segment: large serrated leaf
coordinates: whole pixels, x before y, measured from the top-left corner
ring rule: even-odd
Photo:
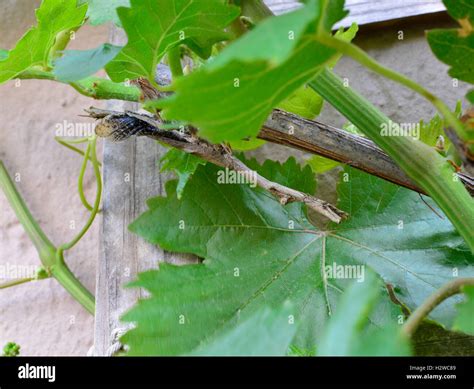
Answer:
[[[181,43],[186,44],[199,54],[205,57],[209,55],[213,44],[229,37],[224,28],[239,15],[239,8],[227,4],[222,0],[159,0],[153,1],[131,0],[131,8],[121,7],[117,9],[118,14],[128,37],[128,43],[114,60],[106,66],[106,70],[112,80],[117,82],[142,77],[154,81],[156,67],[167,50]]]
[[[443,0],[449,14],[459,22],[459,29],[435,29],[427,32],[427,36],[428,42],[433,52],[439,60],[450,66],[449,75],[454,78],[474,84],[474,0]],[[471,99],[472,93],[468,95],[468,99]]]
[[[8,52],[8,56],[4,60],[0,62],[0,83],[4,82],[15,77],[22,72],[34,66],[39,66],[46,69],[52,65],[52,50],[59,39],[64,39],[67,41],[70,37],[61,37],[61,34],[67,34],[78,27],[83,23],[87,10],[87,5],[82,5],[76,8],[76,2],[68,0],[43,0],[41,6],[36,10],[37,26],[33,27],[19,40],[14,48]]]
[[[363,265],[375,270],[384,281],[393,285],[400,298],[412,309],[453,276],[454,267],[459,277],[472,274],[472,256],[448,221],[437,216],[415,193],[357,171],[346,170],[350,181],[341,183],[339,190],[341,200],[339,207],[351,213],[350,219],[339,226],[331,226],[328,231],[319,231],[309,223],[300,204],[291,204],[283,208],[269,193],[243,185],[217,184],[218,168],[208,164],[198,168],[186,187],[181,200],[176,200],[176,182],[168,183],[168,197],[149,200],[150,209],[135,221],[129,228],[149,241],[171,251],[192,253],[205,259],[203,264],[180,267],[164,264],[159,270],[142,273],[134,285],[150,290],[152,297],[141,302],[125,316],[125,320],[137,322],[137,328],[129,332],[123,339],[131,348],[131,354],[179,354],[192,352],[203,343],[211,342],[215,333],[231,329],[241,321],[249,318],[263,306],[277,307],[289,298],[294,304],[294,317],[298,328],[293,344],[303,349],[313,350],[332,309],[336,309],[339,297],[353,278],[324,278],[322,269]],[[282,184],[303,187],[308,180],[312,180],[309,168],[303,173],[296,165],[292,170],[272,162],[266,162],[267,167],[260,171],[270,179],[279,178]],[[371,326],[383,326],[396,321],[399,311],[385,296],[370,316]],[[432,317],[447,323],[454,317],[454,299],[434,310]],[[400,229],[400,220],[404,221],[404,228]]]
[[[194,352],[194,355],[225,356],[272,356],[285,355],[288,351],[292,339],[296,331],[296,324],[292,322],[291,313],[293,312],[291,303],[287,302],[281,307],[273,310],[267,307],[264,307],[249,318],[229,331],[216,335],[212,342],[201,346]]]
[[[207,162],[196,156],[177,149],[172,148],[161,158],[161,162],[163,163],[161,171],[174,171],[178,177],[178,182],[176,190],[178,199],[181,198],[182,193],[188,181],[199,165],[205,164]]]
[[[327,252],[330,257],[337,258],[343,263],[352,263],[365,264],[382,276],[385,281],[396,286],[401,300],[412,309],[418,306],[437,289],[456,277],[466,277],[474,275],[474,259],[470,251],[449,221],[437,208],[433,201],[427,198],[423,201],[417,193],[386,182],[353,169],[346,169],[338,189],[340,199],[338,206],[350,214],[350,218],[339,225],[333,225],[330,235],[333,239],[328,239]],[[436,308],[431,314],[431,318],[450,326],[455,315],[454,301],[448,301]]]

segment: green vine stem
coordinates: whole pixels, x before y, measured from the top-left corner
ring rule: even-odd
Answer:
[[[81,167],[78,179],[78,191],[80,199],[85,208],[89,211],[93,211],[93,208],[88,202],[84,193],[83,181],[87,167],[87,164],[90,157],[91,145],[91,143],[88,143],[86,150],[84,154],[84,158]],[[93,156],[92,158],[92,163],[94,163]]]
[[[35,279],[37,278],[31,277],[29,278],[17,279],[0,284],[0,289],[5,289],[14,286],[19,285],[33,281],[37,280]]]
[[[91,313],[93,314],[95,310],[94,296],[79,282],[69,269],[63,259],[57,256],[58,251],[45,234],[31,214],[8,173],[2,161],[0,161],[0,186],[22,226],[37,250],[44,269],[49,273],[79,302]],[[19,281],[16,285],[23,283]]]
[[[54,264],[53,258],[56,250],[54,246],[44,233],[35,220],[28,209],[21,196],[18,192],[14,183],[8,173],[2,161],[0,161],[0,187],[3,191],[12,208],[15,212],[18,219],[22,225],[25,231],[37,250],[45,268],[48,268]]]
[[[85,79],[69,83],[77,92],[91,98],[98,99],[115,99],[127,101],[138,102],[141,100],[142,96],[140,89],[132,84],[128,85],[121,83],[116,83],[110,80],[94,76],[85,78]],[[33,79],[38,79],[55,81],[60,82],[53,73],[39,69],[32,68],[22,73],[17,78],[22,80]]]
[[[425,191],[430,195],[444,212],[470,247],[474,253],[474,201],[464,187],[457,179],[450,164],[432,148],[410,137],[386,137],[381,134],[381,126],[390,124],[390,119],[382,113],[367,100],[350,88],[345,86],[340,78],[328,70],[324,68],[309,85],[327,101],[392,157],[397,164]]]
[[[457,133],[462,140],[467,143],[470,142],[470,135],[462,124],[455,116],[444,102],[436,96],[414,81],[397,72],[385,67],[371,57],[364,51],[353,44],[334,37],[326,33],[319,33],[318,40],[325,45],[333,48],[337,50],[341,53],[346,54],[366,67],[383,76],[405,86],[419,94],[431,102],[444,117],[450,125]]]
[[[51,274],[74,298],[77,301],[90,313],[94,316],[95,310],[95,303],[94,296],[90,292],[74,275],[66,264],[62,255],[56,257],[55,265],[51,269]]]
[[[75,140],[67,140],[63,138],[56,136],[54,139],[60,144],[65,147],[77,153],[82,156],[85,156],[85,152],[82,150],[72,145],[72,144],[83,143],[88,141],[88,138],[83,138]],[[88,160],[91,161],[91,158],[89,154]],[[98,161],[99,167],[103,165],[99,162]]]
[[[102,186],[100,170],[97,159],[96,146],[97,140],[94,135],[91,140],[89,145],[93,168],[97,183],[96,196],[92,210],[86,223],[77,235],[68,243],[63,244],[58,247],[58,256],[61,257],[63,256],[63,252],[70,249],[76,245],[80,240],[84,236],[91,226],[95,218],[99,211],[100,204],[102,191]],[[87,162],[86,158],[83,160]]]
[[[168,63],[173,79],[177,77],[179,77],[183,76],[183,70],[181,60],[181,54],[180,47],[179,45],[174,47],[169,50],[167,55]]]
[[[453,295],[461,293],[463,286],[474,285],[474,278],[458,278],[446,284],[442,287],[434,292],[430,297],[411,314],[401,329],[408,337],[412,336],[425,317],[427,317],[430,312],[445,300]]]

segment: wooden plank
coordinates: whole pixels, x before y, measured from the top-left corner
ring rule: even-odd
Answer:
[[[350,12],[349,16],[335,26],[337,28],[343,26],[345,27],[350,26],[354,21],[361,25],[375,23],[390,20],[439,12],[446,10],[441,0],[403,0],[399,1],[387,0],[346,0],[346,7]],[[291,11],[302,5],[295,0],[264,0],[274,13],[279,14]]]
[[[164,194],[164,183],[169,179],[169,175],[159,173],[159,161],[166,149],[153,140],[135,137],[127,141],[116,143],[105,142],[103,157],[103,176],[104,190],[101,227],[101,246],[97,271],[94,355],[107,355],[116,341],[117,330],[123,329],[124,324],[119,322],[121,315],[134,305],[138,298],[143,297],[143,291],[136,288],[124,288],[125,285],[136,278],[137,273],[156,267],[158,263],[163,261],[176,264],[193,263],[197,260],[190,256],[175,254],[171,255],[158,247],[150,244],[128,231],[128,225],[146,210],[146,200],[151,197]],[[119,111],[138,109],[138,104],[117,101],[108,104],[108,108]],[[111,43],[124,44],[127,40],[121,31],[113,28],[111,35]]]

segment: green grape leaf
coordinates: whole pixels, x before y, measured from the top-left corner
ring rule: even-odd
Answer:
[[[323,98],[312,89],[304,85],[298,89],[292,94],[279,104],[278,108],[298,115],[308,119],[313,119],[320,114],[324,102]],[[347,29],[341,28],[336,32],[335,36],[342,40],[349,42],[354,39],[358,30],[358,25],[354,23]],[[327,65],[328,67],[333,68],[342,56],[342,54],[337,54]]]
[[[311,350],[305,349],[300,348],[294,345],[291,345],[288,351],[287,355],[290,356],[315,356],[316,354],[315,350]]]
[[[295,114],[308,119],[313,119],[320,114],[324,102],[323,98],[312,89],[304,85],[298,89],[282,102],[279,104],[278,108]]]
[[[130,226],[131,230],[171,251],[191,252],[205,259],[202,265],[178,267],[166,264],[160,265],[160,270],[142,273],[133,285],[147,288],[153,296],[137,305],[124,319],[138,323],[137,328],[126,334],[123,341],[131,347],[131,354],[181,354],[194,352],[200,344],[212,342],[214,334],[231,329],[238,321],[248,319],[263,306],[278,307],[289,298],[295,305],[292,315],[298,328],[293,344],[308,349],[313,348],[318,326],[327,320],[328,310],[336,301],[342,289],[325,285],[321,271],[322,241],[320,234],[307,222],[302,204],[291,204],[283,208],[279,202],[266,192],[243,185],[218,184],[219,172],[223,171],[210,164],[198,168],[186,186],[181,201],[176,198],[176,181],[167,185],[168,197],[150,199],[149,210]],[[291,159],[283,165],[268,161],[259,169],[259,173],[282,184],[298,189],[315,189],[314,177],[309,168],[301,168]],[[378,316],[371,317],[375,324],[393,319],[397,315],[389,308],[381,305]],[[256,167],[256,161],[245,161],[252,168]],[[163,329],[167,334],[160,337]]]
[[[335,34],[335,38],[336,37],[339,39],[347,42],[351,42],[355,37],[359,29],[358,25],[354,21],[348,29],[344,29],[342,26]],[[333,68],[337,63],[343,55],[339,53],[332,59],[328,65],[328,67]]]
[[[473,26],[474,20],[474,3],[470,0],[443,0],[449,14],[460,23],[460,29],[436,29],[432,30],[427,33],[427,38],[432,51],[439,60],[451,66],[449,70],[449,76],[474,84],[474,30]]]
[[[430,146],[434,147],[436,144],[439,136],[445,136],[444,129],[444,120],[437,114],[426,124],[422,119],[420,122],[420,140]],[[449,142],[449,138],[445,140]]]
[[[464,286],[463,291],[467,301],[462,302],[457,305],[457,315],[453,325],[453,330],[463,332],[467,334],[474,335],[474,286]]]
[[[83,0],[79,3],[88,3],[89,6],[87,14],[88,18],[88,22],[92,25],[98,25],[106,23],[110,21],[117,25],[121,27],[121,23],[116,10],[119,7],[130,7],[130,0]]]
[[[351,168],[347,167],[342,174],[343,178],[338,188],[339,200],[338,206],[352,216],[342,224],[328,227],[336,233],[337,238],[328,240],[327,250],[333,257],[346,258],[349,262],[363,264],[377,272],[388,282],[397,287],[400,299],[411,309],[417,307],[437,289],[457,276],[466,277],[474,275],[473,256],[463,240],[431,199],[421,200],[417,193],[394,185]],[[451,326],[455,313],[453,301],[439,305],[431,314],[431,318],[447,326]]]
[[[260,147],[266,143],[265,141],[257,138],[248,138],[243,140],[233,141],[229,142],[229,144],[233,150],[240,151],[248,151],[256,149]]]
[[[466,97],[472,105],[473,103],[474,105],[474,90],[470,90],[472,91],[469,91],[467,95],[466,96]]]
[[[315,155],[306,161],[307,165],[311,168],[313,172],[317,174],[321,174],[333,169],[336,167],[341,165],[341,163],[318,155]]]
[[[261,166],[255,158],[249,159],[245,159],[243,155],[239,155],[240,159],[251,169],[268,179],[288,187],[310,194],[314,194],[316,190],[316,182],[311,169],[306,166],[303,167],[299,165],[295,158],[291,157],[286,160],[283,164],[274,162],[270,160],[265,160]]]
[[[321,342],[318,346],[318,356],[350,356],[359,355],[374,356],[378,355],[387,356],[399,356],[410,355],[410,348],[408,339],[402,335],[399,325],[393,324],[380,329],[371,329],[367,331],[365,327],[368,321],[368,314],[373,310],[382,288],[381,280],[370,270],[366,275],[364,282],[359,283],[355,281],[344,293],[338,306],[328,323]]]
[[[116,46],[109,44],[103,44],[95,49],[87,50],[68,50],[63,52],[63,55],[54,61],[54,68],[53,72],[59,81],[68,83],[71,82],[81,80],[94,74],[101,69],[116,56],[122,47]]]
[[[439,137],[442,136],[444,141],[444,148],[447,152],[451,148],[452,144],[450,140],[446,135],[444,129],[449,126],[445,119],[444,119],[437,114],[426,124],[422,119],[419,124],[420,126],[420,140],[426,144],[433,147],[437,145]],[[462,105],[460,101],[457,104],[453,114],[459,119],[462,115]]]
[[[224,28],[239,15],[239,8],[228,4],[222,0],[159,0],[153,1],[131,0],[131,8],[119,7],[117,11],[123,26],[128,36],[128,43],[114,60],[106,66],[106,70],[111,79],[117,82],[144,77],[153,82],[158,63],[169,49],[181,43],[186,45],[203,57],[210,56],[212,45],[229,37]]]
[[[87,10],[87,5],[83,5],[76,7],[75,1],[65,0],[43,0],[41,6],[36,10],[37,26],[33,27],[19,40],[14,48],[10,50],[8,56],[0,62],[0,83],[4,82],[15,77],[24,71],[32,67],[37,66],[47,69],[52,65],[52,58],[55,53],[56,48],[62,50],[64,45],[68,41],[70,32],[81,26],[85,18]]]
[[[292,305],[288,302],[281,307],[273,310],[267,307],[265,307],[255,313],[248,319],[237,325],[229,331],[216,335],[210,344],[205,344],[199,347],[193,354],[203,356],[274,356],[285,355],[289,349],[290,343],[296,331],[296,324],[291,322]]]
[[[336,55],[335,51],[316,42],[317,29],[327,26],[343,17],[346,13],[343,9],[343,1],[325,1],[309,0],[305,6],[293,12],[264,20],[252,30],[227,47],[211,61],[188,76],[177,79],[174,84],[176,93],[168,99],[147,103],[150,108],[162,108],[164,117],[192,123],[200,130],[200,135],[214,142],[241,140],[243,138],[256,136],[265,120],[273,109],[313,77]]]
[[[161,171],[174,171],[178,178],[178,182],[176,190],[178,199],[180,199],[186,184],[199,165],[203,165],[207,163],[200,158],[189,153],[186,153],[178,149],[172,148],[161,158],[162,166]]]
[[[327,231],[319,231],[308,222],[303,205],[294,203],[283,206],[268,192],[245,185],[218,184],[222,170],[208,163],[198,168],[186,186],[180,201],[176,196],[176,180],[167,184],[167,196],[150,199],[148,203],[150,209],[131,224],[130,230],[169,251],[191,253],[204,259],[202,264],[179,267],[167,264],[160,264],[160,270],[142,273],[132,285],[147,289],[152,296],[138,303],[123,319],[138,324],[121,339],[129,345],[131,354],[185,354],[194,352],[200,345],[212,342],[214,334],[229,331],[241,320],[247,320],[264,306],[274,310],[289,298],[294,305],[293,316],[298,329],[291,345],[302,349],[314,349],[332,310],[337,309],[339,297],[353,279],[364,280],[365,269],[372,268],[384,281],[393,285],[400,299],[412,310],[454,275],[454,269],[460,277],[472,274],[472,256],[462,239],[446,219],[441,219],[413,192],[355,170],[347,169],[339,187],[340,207],[351,215],[350,219],[338,225],[330,225]],[[298,165],[291,161],[284,165],[268,161],[257,171],[266,177],[282,184],[311,192],[316,187],[309,168],[288,168]],[[401,311],[384,296],[369,316],[371,326],[380,327],[395,323]],[[433,318],[450,324],[454,316],[454,301],[448,301],[431,313]],[[245,161],[254,170],[257,166],[255,161]]]
[[[470,0],[443,0],[443,2],[446,7],[448,12],[451,17],[457,20],[463,19],[467,19],[471,21],[471,23],[474,22],[474,3]]]

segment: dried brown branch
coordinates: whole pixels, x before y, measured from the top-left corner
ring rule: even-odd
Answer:
[[[274,110],[272,114],[265,123],[258,136],[262,140],[294,148],[341,162],[370,174],[384,179],[422,194],[426,194],[422,189],[415,185],[390,157],[369,139],[348,132],[316,121],[305,119],[293,114],[278,110]],[[471,195],[474,195],[474,178],[463,172],[456,172],[457,177],[464,185]],[[94,109],[95,114],[102,118],[114,112]],[[142,119],[148,121],[152,120],[152,124],[159,126],[159,122],[145,115],[141,115]],[[133,116],[134,112],[128,114]],[[116,112],[119,116],[122,113]]]
[[[146,136],[187,152],[219,166],[233,170],[245,177],[252,177],[257,185],[277,196],[282,204],[293,202],[301,202],[332,221],[338,223],[348,215],[329,203],[315,197],[271,181],[252,170],[232,154],[229,148],[224,145],[215,145],[197,137],[192,132],[186,131],[168,130],[160,129],[160,122],[149,116],[130,112],[121,113],[112,111],[91,108],[87,111],[90,116],[101,120],[95,129],[98,136],[114,140],[123,140],[133,136]]]
[[[272,114],[265,123],[258,137],[267,141],[298,149],[344,163],[368,173],[426,195],[426,193],[413,182],[395,163],[392,159],[371,140],[319,122],[305,119],[293,114],[278,110],[274,110]],[[471,195],[474,195],[474,178],[466,173],[458,172],[457,177],[464,185]]]

